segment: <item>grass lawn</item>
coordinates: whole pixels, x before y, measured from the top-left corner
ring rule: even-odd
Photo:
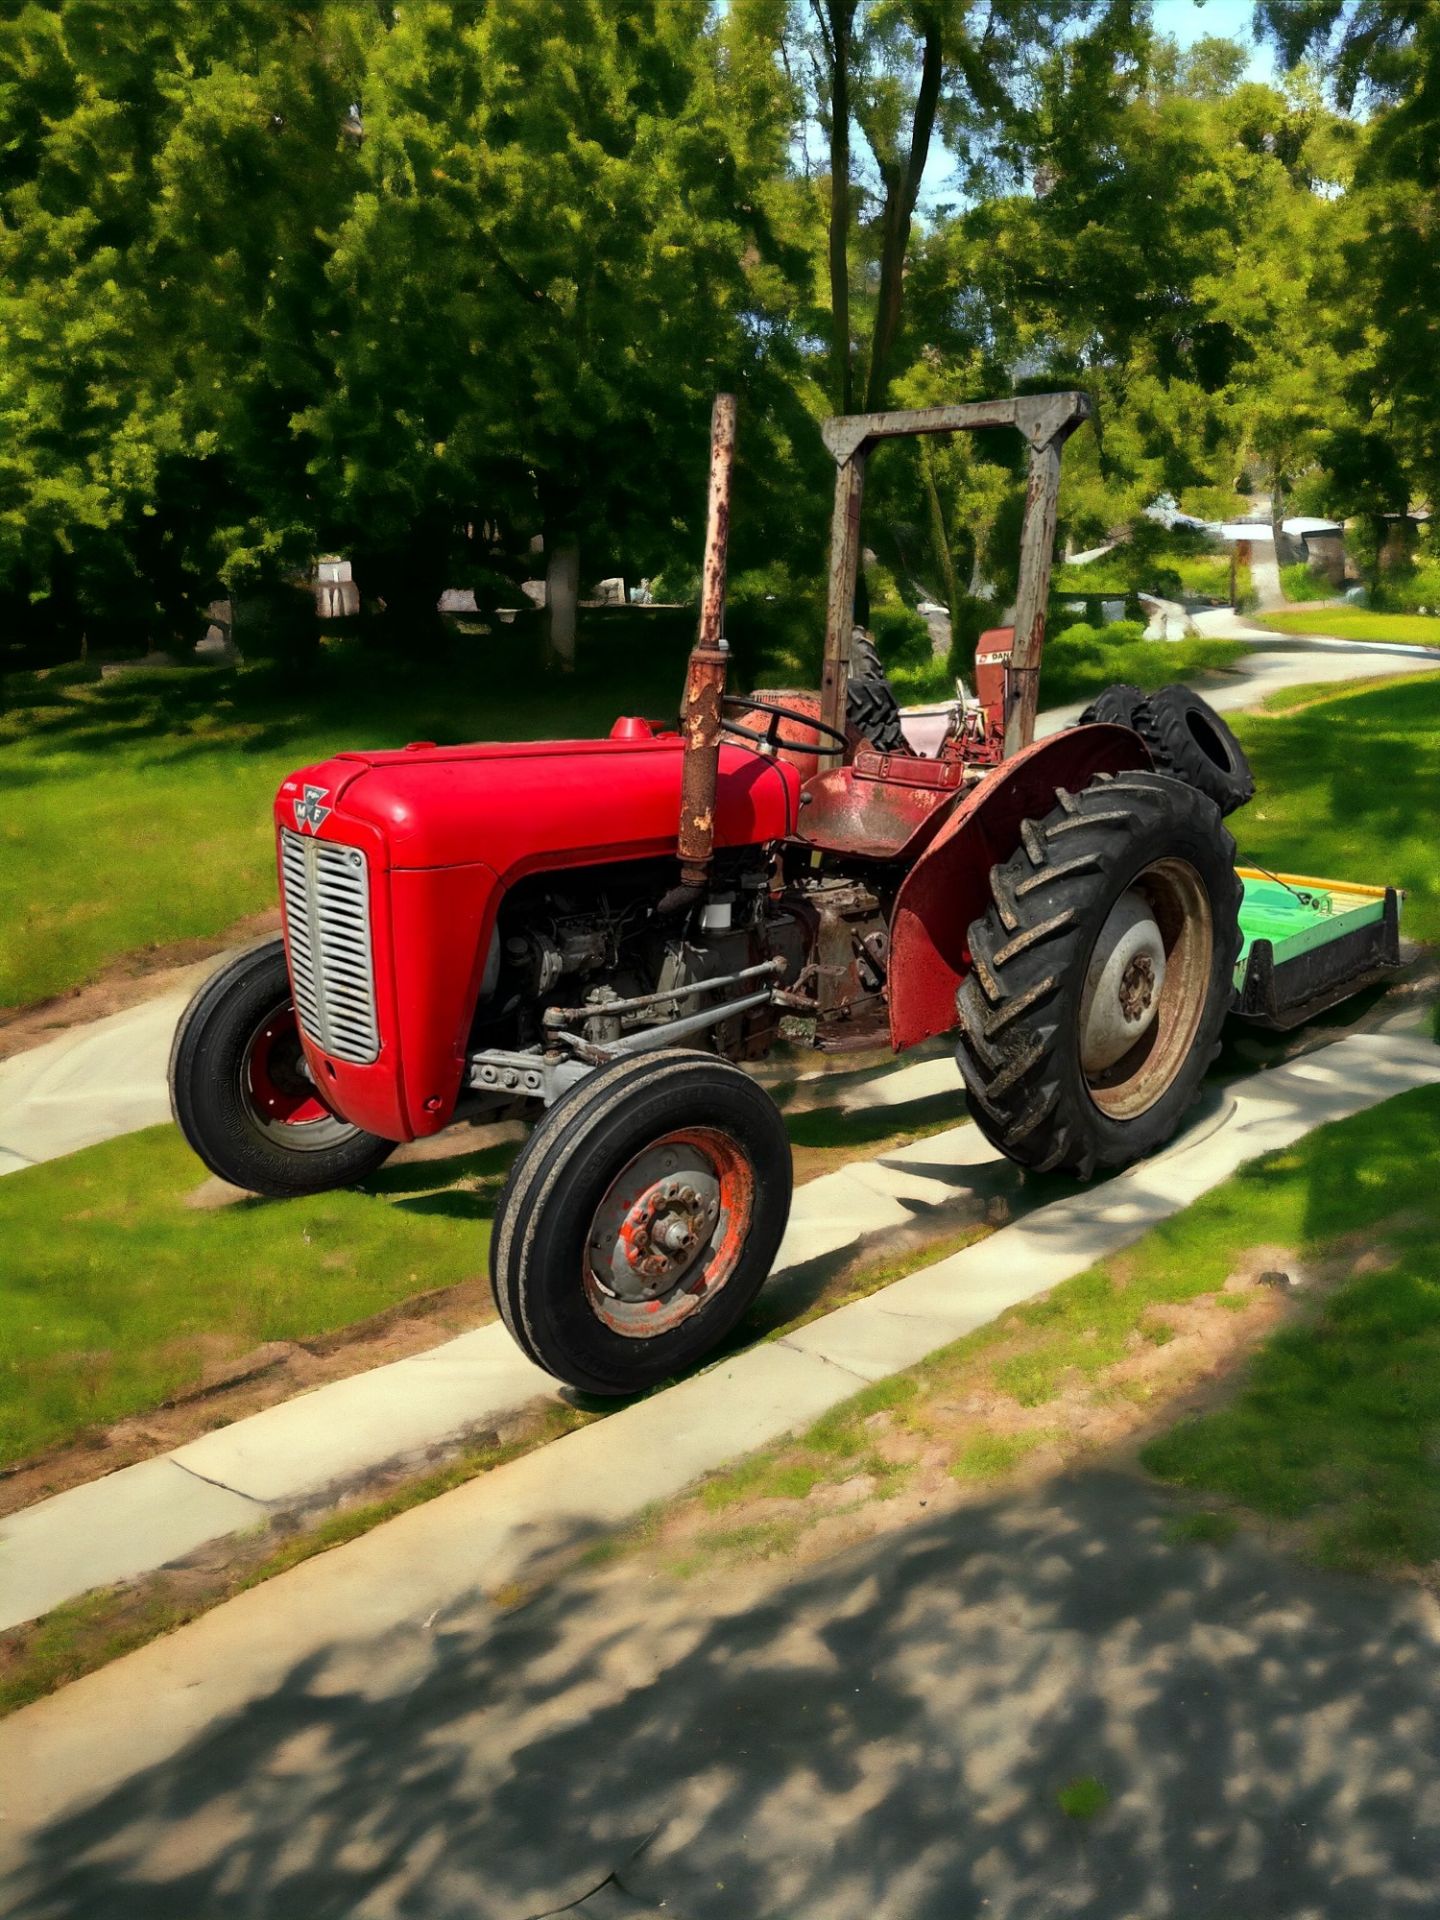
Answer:
[[[1440,1147],[1440,1091],[1423,1088],[1309,1137],[1293,1149],[1254,1164],[1232,1186],[1229,1233],[1290,1244],[1312,1261],[1336,1259],[1346,1276],[1294,1324],[1265,1341],[1228,1406],[1178,1425],[1145,1448],[1143,1462],[1164,1479],[1302,1526],[1310,1549],[1328,1563],[1356,1567],[1392,1562],[1421,1565],[1440,1557]]]
[[[377,1172],[366,1189],[280,1203],[256,1199],[206,1211],[186,1204],[205,1174],[174,1128],[162,1125],[0,1180],[0,1244],[5,1248],[5,1285],[0,1296],[0,1467],[150,1407],[197,1384],[204,1373],[268,1341],[302,1340],[346,1326],[423,1291],[448,1286],[485,1272],[491,1216],[512,1150],[497,1148]]]
[[[1286,871],[1407,888],[1403,927],[1413,939],[1440,941],[1440,839],[1436,832],[1436,796],[1440,794],[1440,673],[1385,680],[1357,692],[1340,685],[1286,690],[1272,697],[1263,713],[1238,717],[1234,725],[1255,767],[1257,799],[1229,820],[1243,862]]]
[[[1087,700],[1115,682],[1129,682],[1149,691],[1174,681],[1189,682],[1209,672],[1238,671],[1249,648],[1248,644],[1211,638],[1163,644],[1143,641],[1108,642],[1098,637],[1096,630],[1081,626],[1048,640],[1042,659],[1039,700],[1042,710]],[[953,697],[953,678],[942,660],[917,668],[901,668],[890,674],[901,704],[921,704]]]
[[[1153,1438],[1141,1456],[1154,1473],[1198,1492],[1301,1525],[1309,1549],[1334,1564],[1426,1563],[1440,1555],[1440,1087],[1424,1088],[1318,1130],[1291,1148],[1259,1159],[1126,1250],[906,1371],[878,1382],[824,1415],[796,1439],[752,1455],[593,1550],[594,1559],[637,1546],[681,1578],[702,1575],[720,1563],[791,1556],[806,1546],[829,1550],[838,1513],[853,1533],[906,1522],[911,1507],[935,1506],[947,1482],[988,1486],[1029,1462],[1055,1467],[1127,1440],[1163,1406],[1229,1364],[1228,1404]],[[1256,1246],[1311,1278],[1292,1305],[1241,1271]],[[1234,1524],[1227,1511],[1182,1517],[1183,1536],[1221,1543]]]
[[[305,683],[261,671],[192,668],[131,671],[107,681],[74,682],[67,673],[9,677],[0,737],[0,1008],[24,1005],[80,984],[123,955],[188,938],[211,938],[276,898],[270,805],[280,780],[293,769],[344,748],[396,746],[417,738],[439,741],[601,734],[622,712],[674,712],[682,683],[684,646],[658,630],[651,645],[591,647],[588,668],[568,681],[549,680],[534,667],[528,646],[491,635],[439,647],[424,661],[354,645],[327,651]]]
[[[1286,634],[1313,634],[1357,641],[1405,645],[1440,646],[1440,617],[1406,613],[1388,613],[1352,606],[1324,607],[1276,612],[1255,617],[1255,624]]]

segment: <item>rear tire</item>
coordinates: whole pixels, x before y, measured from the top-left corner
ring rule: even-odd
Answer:
[[[1254,795],[1255,783],[1246,755],[1227,724],[1208,702],[1182,684],[1174,683],[1145,698],[1133,723],[1149,747],[1156,770],[1171,774],[1210,798],[1224,816],[1246,804]]]
[[[904,736],[898,703],[873,640],[862,628],[856,627],[852,634],[847,685],[847,723],[875,751],[887,754],[897,753],[908,754],[910,750]]]
[[[609,1396],[639,1393],[693,1367],[734,1329],[767,1278],[788,1219],[793,1174],[788,1134],[773,1101],[738,1068],[706,1054],[667,1051],[601,1068],[580,1082],[542,1118],[517,1158],[500,1202],[491,1247],[491,1284],[503,1322],[526,1354],[556,1377],[587,1394]]]
[[[324,1107],[304,1073],[283,941],[278,938],[232,958],[203,985],[183,1015],[170,1050],[169,1079],[172,1111],[190,1146],[211,1172],[233,1185],[271,1198],[289,1198],[352,1185],[377,1170],[397,1144],[351,1125]]]
[[[993,1144],[1024,1167],[1089,1176],[1098,1169],[1123,1167],[1163,1146],[1178,1128],[1218,1050],[1239,948],[1241,885],[1233,865],[1235,846],[1212,801],[1168,775],[1135,772],[1097,778],[1076,796],[1059,790],[1057,807],[1042,820],[1024,823],[1020,850],[990,872],[993,905],[968,931],[973,964],[957,995],[963,1033],[956,1053],[973,1118]]]

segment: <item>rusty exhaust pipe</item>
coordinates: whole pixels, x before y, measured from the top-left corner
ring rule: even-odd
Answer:
[[[713,855],[721,721],[730,649],[723,635],[732,474],[736,433],[737,402],[733,394],[718,394],[712,412],[707,524],[697,639],[689,657],[680,720],[684,746],[678,843],[681,882],[658,903],[661,913],[673,913],[696,902],[706,889]]]

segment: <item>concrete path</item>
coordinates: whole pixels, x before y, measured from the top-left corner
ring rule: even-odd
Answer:
[[[365,1618],[349,1593],[329,1635],[285,1642],[293,1622],[271,1608],[273,1670],[264,1686],[223,1704],[194,1676],[203,1706],[184,1744],[124,1760],[121,1728],[139,1687],[73,1730],[96,1791],[10,1821],[3,1910],[21,1920],[532,1920],[1002,1920],[1429,1920],[1440,1844],[1440,1608],[1427,1592],[1308,1570],[1245,1533],[1218,1551],[1169,1538],[1176,1504],[1160,1490],[1092,1471],[963,1507],[798,1572],[677,1582],[626,1566],[572,1575],[509,1614],[455,1594],[436,1611],[418,1594],[403,1625]],[[1056,1795],[1080,1778],[1098,1779],[1108,1802],[1092,1819],[1066,1819]],[[55,1766],[48,1740],[16,1755],[17,1785]],[[254,1634],[213,1644],[216,1660],[253,1658]]]
[[[11,1904],[14,1913],[277,1911],[263,1900],[213,1907],[187,1878],[194,1836],[133,1858],[130,1894],[113,1881],[118,1848],[129,1857],[134,1814],[115,1824],[96,1801],[157,1812],[220,1803],[225,1843],[262,1873],[292,1869],[258,1857],[245,1810],[286,1802],[286,1768],[308,1780],[320,1774],[334,1739],[366,1779],[378,1815],[410,1786],[438,1806],[457,1776],[444,1731],[399,1774],[382,1729],[392,1714],[403,1728],[437,1645],[454,1639],[449,1621],[533,1568],[538,1556],[591,1538],[720,1465],[807,1423],[869,1381],[904,1367],[1124,1245],[1226,1177],[1243,1161],[1411,1086],[1440,1081],[1440,1051],[1428,1040],[1380,1034],[1352,1038],[1224,1091],[1220,1105],[1165,1155],[1045,1207],[969,1249],[777,1340],[755,1346],[662,1393],[564,1437],[216,1609],[183,1629],[0,1723],[0,1860],[48,1862],[46,1877],[79,1872],[91,1847],[110,1905],[94,1904],[45,1905],[38,1891]],[[497,1906],[469,1887],[420,1902],[426,1913],[534,1913],[514,1887]],[[394,1699],[363,1732],[363,1754],[333,1718],[338,1700],[352,1693],[358,1703]],[[907,1150],[905,1180],[943,1186],[956,1176],[932,1139],[928,1166]],[[534,1702],[549,1697],[562,1677],[539,1661],[511,1678]],[[374,1870],[398,1860],[369,1827],[352,1836]],[[283,1728],[273,1782],[253,1730]],[[231,1788],[199,1784],[214,1762],[234,1771]],[[289,1812],[289,1834],[302,1852],[315,1836]],[[642,1646],[636,1681],[653,1674],[657,1649]],[[313,1899],[329,1898],[331,1885],[316,1862]],[[761,1911],[786,1912],[774,1889]],[[870,1804],[858,1774],[856,1812]]]
[[[1252,585],[1259,610],[1263,612],[1282,608],[1287,605],[1273,544],[1261,540],[1252,542],[1250,564]]]
[[[1323,684],[1440,669],[1440,648],[1401,647],[1312,636],[1285,637],[1253,626],[1226,609],[1191,616],[1201,637],[1246,641],[1255,649],[1244,656],[1244,670],[1233,675],[1209,677],[1201,684],[1205,699],[1219,711],[1234,711],[1256,706],[1273,693],[1293,685]],[[1036,731],[1043,738],[1077,722],[1086,702],[1078,702],[1042,713]]]

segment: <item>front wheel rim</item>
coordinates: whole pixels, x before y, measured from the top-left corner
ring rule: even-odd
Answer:
[[[1115,1062],[1098,1070],[1080,1069],[1091,1099],[1107,1118],[1127,1123],[1153,1107],[1171,1088],[1191,1055],[1209,997],[1214,956],[1214,921],[1208,892],[1198,871],[1186,859],[1171,857],[1154,862],[1131,880],[1125,894],[1138,894],[1151,911],[1164,961],[1152,971],[1158,975],[1155,1014],[1136,1043]],[[1133,992],[1138,982],[1128,979],[1125,990]]]
[[[594,1314],[610,1330],[629,1339],[652,1339],[672,1331],[725,1288],[740,1263],[754,1214],[755,1176],[752,1160],[737,1140],[717,1128],[689,1127],[667,1132],[630,1159],[611,1182],[592,1217],[582,1254],[585,1295]]]
[[[323,1105],[304,1069],[304,1057],[294,1007],[288,1001],[261,1019],[241,1054],[240,1093],[246,1113],[257,1132],[292,1152],[325,1151],[355,1131]]]

